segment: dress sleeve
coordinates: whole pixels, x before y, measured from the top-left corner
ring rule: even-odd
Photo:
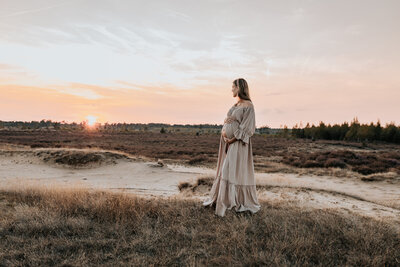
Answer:
[[[255,113],[254,108],[255,107],[251,106],[249,107],[243,108],[243,116],[242,120],[239,125],[239,127],[235,130],[234,135],[237,139],[242,140],[243,142],[247,144],[249,143],[249,139],[255,132],[256,127],[255,122]]]

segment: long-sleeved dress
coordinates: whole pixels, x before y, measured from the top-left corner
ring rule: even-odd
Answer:
[[[212,205],[216,201],[216,207],[215,214],[224,217],[226,209],[231,209],[235,206],[235,211],[239,212],[248,210],[255,214],[261,207],[257,198],[254,171],[251,137],[254,133],[256,128],[255,121],[255,113],[253,104],[251,102],[248,106],[232,106],[228,112],[227,117],[224,122],[224,126],[221,132],[225,130],[229,139],[235,136],[238,141],[230,144],[226,153],[226,143],[221,133],[217,165],[216,177],[207,200],[203,202],[204,206]]]

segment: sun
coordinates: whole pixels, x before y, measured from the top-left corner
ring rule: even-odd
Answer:
[[[93,126],[95,125],[97,118],[97,117],[92,115],[88,115],[87,117],[86,115],[86,118],[88,122],[88,126],[92,127]]]

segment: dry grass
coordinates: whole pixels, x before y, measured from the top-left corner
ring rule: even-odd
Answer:
[[[166,199],[141,198],[137,196],[101,191],[88,191],[84,189],[26,187],[10,188],[0,190],[0,239],[0,266],[27,265],[31,266],[44,265],[76,266],[99,265],[115,266],[128,265],[225,265],[268,265],[337,266],[350,265],[367,266],[400,265],[400,236],[389,224],[358,216],[344,217],[334,210],[305,210],[287,205],[262,202],[262,209],[255,214],[227,212],[226,217],[221,218],[215,215],[213,208],[205,208],[196,200],[174,198]],[[209,183],[205,180],[197,184]]]
[[[192,190],[192,192],[194,192],[201,186],[205,186],[209,192],[213,184],[215,178],[212,176],[204,175],[206,176],[201,176],[196,179],[195,183],[184,182],[180,182],[178,185],[178,189],[181,191],[188,189]]]

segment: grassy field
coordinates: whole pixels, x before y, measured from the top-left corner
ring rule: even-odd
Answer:
[[[214,208],[203,207],[199,201],[177,197],[169,199],[155,199],[117,193],[71,188],[54,188],[22,187],[0,191],[0,266],[34,266],[45,265],[72,266],[171,265],[175,266],[190,265],[226,265],[325,266],[400,266],[400,234],[389,224],[354,215],[345,216],[333,209],[307,210],[281,203],[261,202],[262,208],[257,214],[227,212],[226,217],[220,218],[214,214]]]
[[[400,266],[400,233],[391,222],[364,217],[351,211],[346,215],[338,209],[300,207],[289,201],[261,200],[262,209],[257,214],[227,212],[226,217],[220,218],[214,214],[214,207],[203,207],[200,201],[183,193],[173,198],[148,198],[141,196],[79,188],[35,187],[21,185],[17,188],[0,189],[0,266],[86,266],[90,265],[117,266],[125,265],[222,266],[260,266]],[[296,139],[254,134],[252,138],[255,170],[269,172],[297,172],[355,178],[361,178],[360,182],[385,181],[394,186],[399,182],[400,166],[400,145],[377,143],[364,144],[351,142]],[[186,164],[215,168],[220,136],[216,134],[133,132],[102,133],[98,132],[54,132],[0,131],[0,143],[26,145],[28,149],[45,147],[66,148],[98,148],[114,151],[125,152],[117,156],[134,155]],[[51,160],[74,166],[78,163],[99,162],[104,159],[94,151],[78,153],[54,151],[43,152],[31,150],[39,156],[43,153],[44,161]],[[193,185],[183,182],[178,185],[182,191],[194,189]],[[204,185],[208,191],[211,185],[211,180],[198,180],[198,186]],[[12,152],[5,150],[5,156]]]

